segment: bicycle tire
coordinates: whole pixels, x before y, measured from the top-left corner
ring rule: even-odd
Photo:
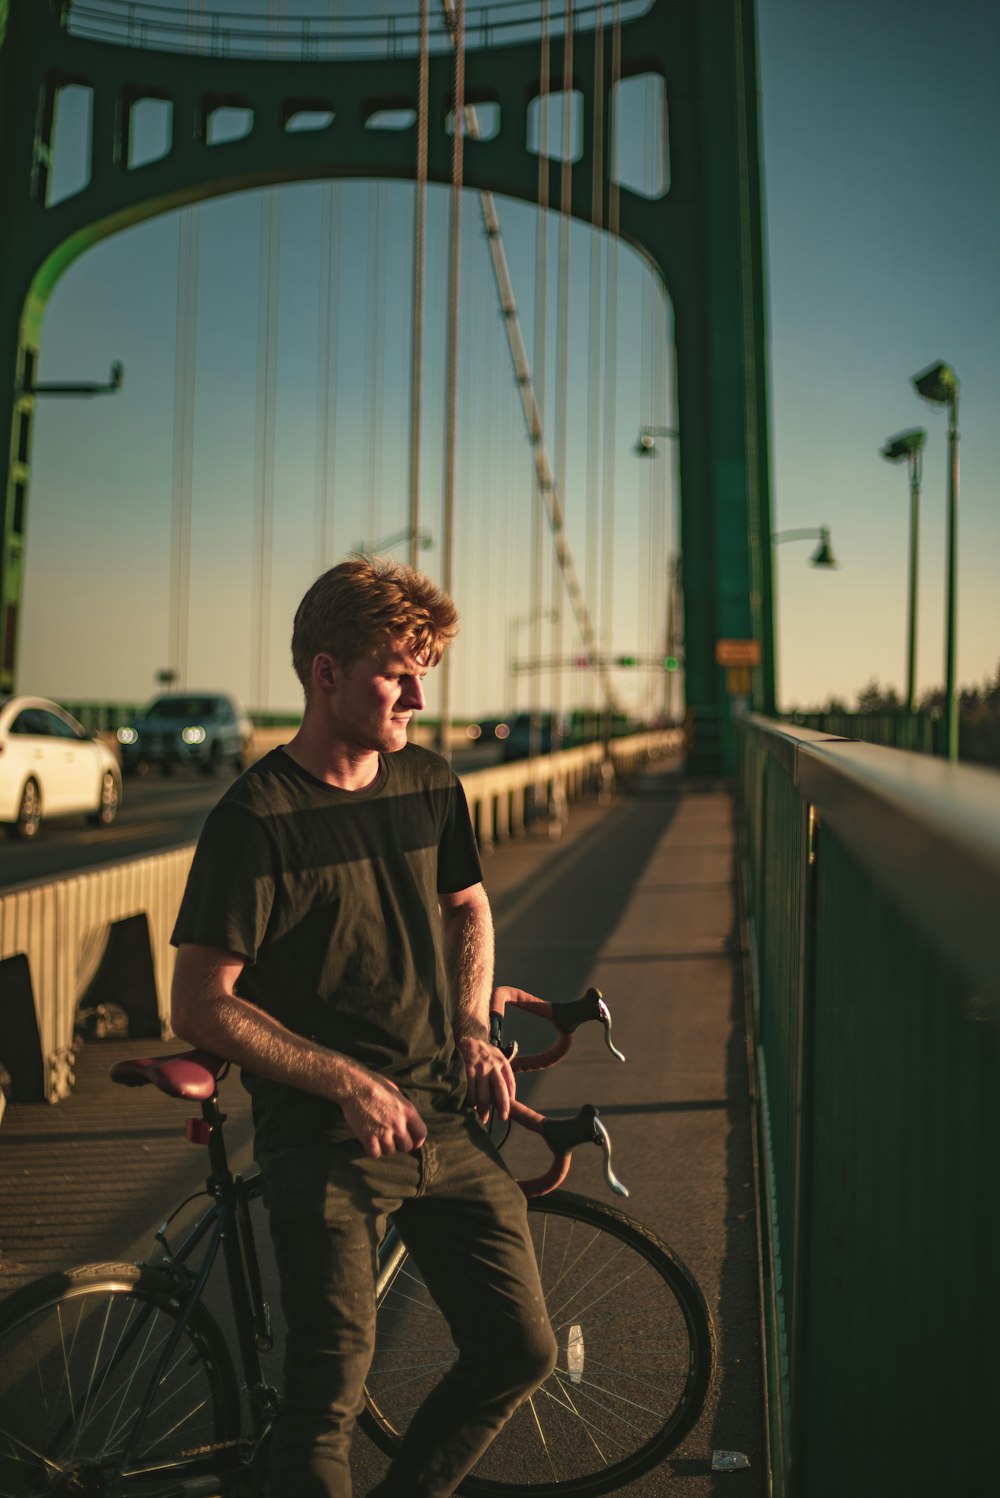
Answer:
[[[612,1207],[568,1192],[555,1192],[529,1201],[529,1221],[560,1356],[554,1374],[516,1412],[457,1491],[472,1498],[516,1493],[527,1498],[580,1498],[607,1493],[651,1468],[677,1446],[701,1414],[714,1363],[714,1329],[705,1299],[691,1272],[664,1241]],[[392,1455],[408,1418],[456,1356],[448,1330],[413,1264],[405,1257],[379,1299],[375,1354],[365,1392],[364,1427],[381,1448]]]
[[[240,1424],[240,1392],[220,1327],[200,1303],[195,1305],[159,1383],[138,1443],[121,1475],[117,1470],[162,1347],[178,1321],[181,1308],[177,1283],[162,1271],[128,1264],[96,1264],[50,1275],[11,1293],[0,1309],[0,1492],[7,1498],[79,1493],[84,1498],[148,1498],[177,1489],[180,1473],[211,1472],[223,1458],[231,1462]]]

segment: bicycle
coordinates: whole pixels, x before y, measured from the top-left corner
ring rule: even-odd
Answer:
[[[249,1209],[262,1190],[259,1166],[233,1176],[226,1153],[217,1087],[229,1064],[200,1051],[164,1057],[116,1062],[111,1078],[124,1086],[155,1085],[171,1097],[201,1102],[201,1117],[186,1120],[187,1138],[208,1148],[210,1171],[204,1190],[180,1204],[154,1235],[158,1257],[138,1264],[94,1264],[47,1276],[11,1294],[0,1312],[0,1498],[232,1498],[261,1491],[267,1433],[278,1404],[261,1360],[273,1343]],[[627,1196],[612,1168],[610,1140],[597,1109],[588,1104],[575,1118],[551,1120],[516,1100],[511,1119],[542,1135],[553,1157],[545,1173],[522,1184],[529,1196],[529,1217],[560,1357],[554,1374],[515,1414],[459,1490],[462,1495],[600,1495],[655,1466],[689,1432],[702,1410],[714,1363],[714,1332],[705,1299],[690,1271],[662,1239],[610,1206],[559,1189],[577,1143],[599,1143],[610,1188]],[[380,1247],[376,1344],[360,1424],[391,1455],[412,1411],[455,1355],[446,1327],[392,1225]],[[515,1071],[539,1070],[563,1059],[580,1024],[597,1020],[614,1055],[610,1015],[600,993],[592,988],[576,1002],[552,1005],[517,992],[516,1005],[551,1021],[557,1037],[547,1051],[526,1057],[507,1047]],[[242,1378],[238,1380],[226,1336],[201,1299],[221,1248],[231,1302]],[[203,1193],[213,1200],[174,1249],[168,1235],[178,1213]],[[503,1010],[491,1016],[491,1034],[502,1045]]]

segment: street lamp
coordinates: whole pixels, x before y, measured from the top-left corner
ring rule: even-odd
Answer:
[[[517,712],[516,694],[516,645],[518,632],[523,626],[541,618],[554,624],[560,620],[558,610],[537,606],[526,612],[513,617],[508,622],[507,649],[507,675],[509,695],[509,715],[512,721]]]
[[[911,501],[909,564],[907,700],[907,711],[912,714],[914,710],[916,649],[916,619],[919,505],[923,449],[926,443],[925,429],[910,429],[888,439],[880,451],[882,457],[897,464],[905,459],[908,463]]]
[[[788,541],[818,539],[820,543],[810,557],[810,566],[837,569],[839,564],[833,555],[828,527],[822,526],[816,528],[794,529],[772,534],[772,542],[777,544]]]
[[[366,555],[375,555],[384,553],[402,542],[415,539],[417,548],[425,551],[433,545],[433,540],[430,534],[420,530],[414,531],[414,527],[408,527],[395,532],[369,545],[363,542],[358,544],[357,551]]]
[[[946,661],[946,753],[950,760],[957,760],[959,745],[958,707],[955,684],[956,636],[956,603],[957,585],[956,570],[957,516],[959,483],[958,430],[958,410],[959,382],[953,367],[940,361],[911,377],[911,382],[919,395],[933,404],[947,406],[949,413],[948,440],[949,468],[947,546]]]
[[[664,426],[653,426],[641,426],[633,451],[635,455],[643,457],[652,457],[655,453],[656,447],[654,439],[658,436],[667,437],[678,440],[680,435],[676,429]]]

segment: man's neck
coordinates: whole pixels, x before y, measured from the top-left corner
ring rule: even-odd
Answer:
[[[379,774],[380,756],[376,750],[360,750],[322,738],[310,731],[308,723],[304,721],[296,734],[283,749],[298,764],[315,778],[340,789],[355,791],[364,789],[373,784]]]

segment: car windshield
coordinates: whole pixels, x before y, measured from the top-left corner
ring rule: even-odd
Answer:
[[[217,710],[216,700],[210,697],[189,696],[175,697],[155,698],[144,711],[144,716],[148,718],[181,718],[190,721],[212,716]]]

